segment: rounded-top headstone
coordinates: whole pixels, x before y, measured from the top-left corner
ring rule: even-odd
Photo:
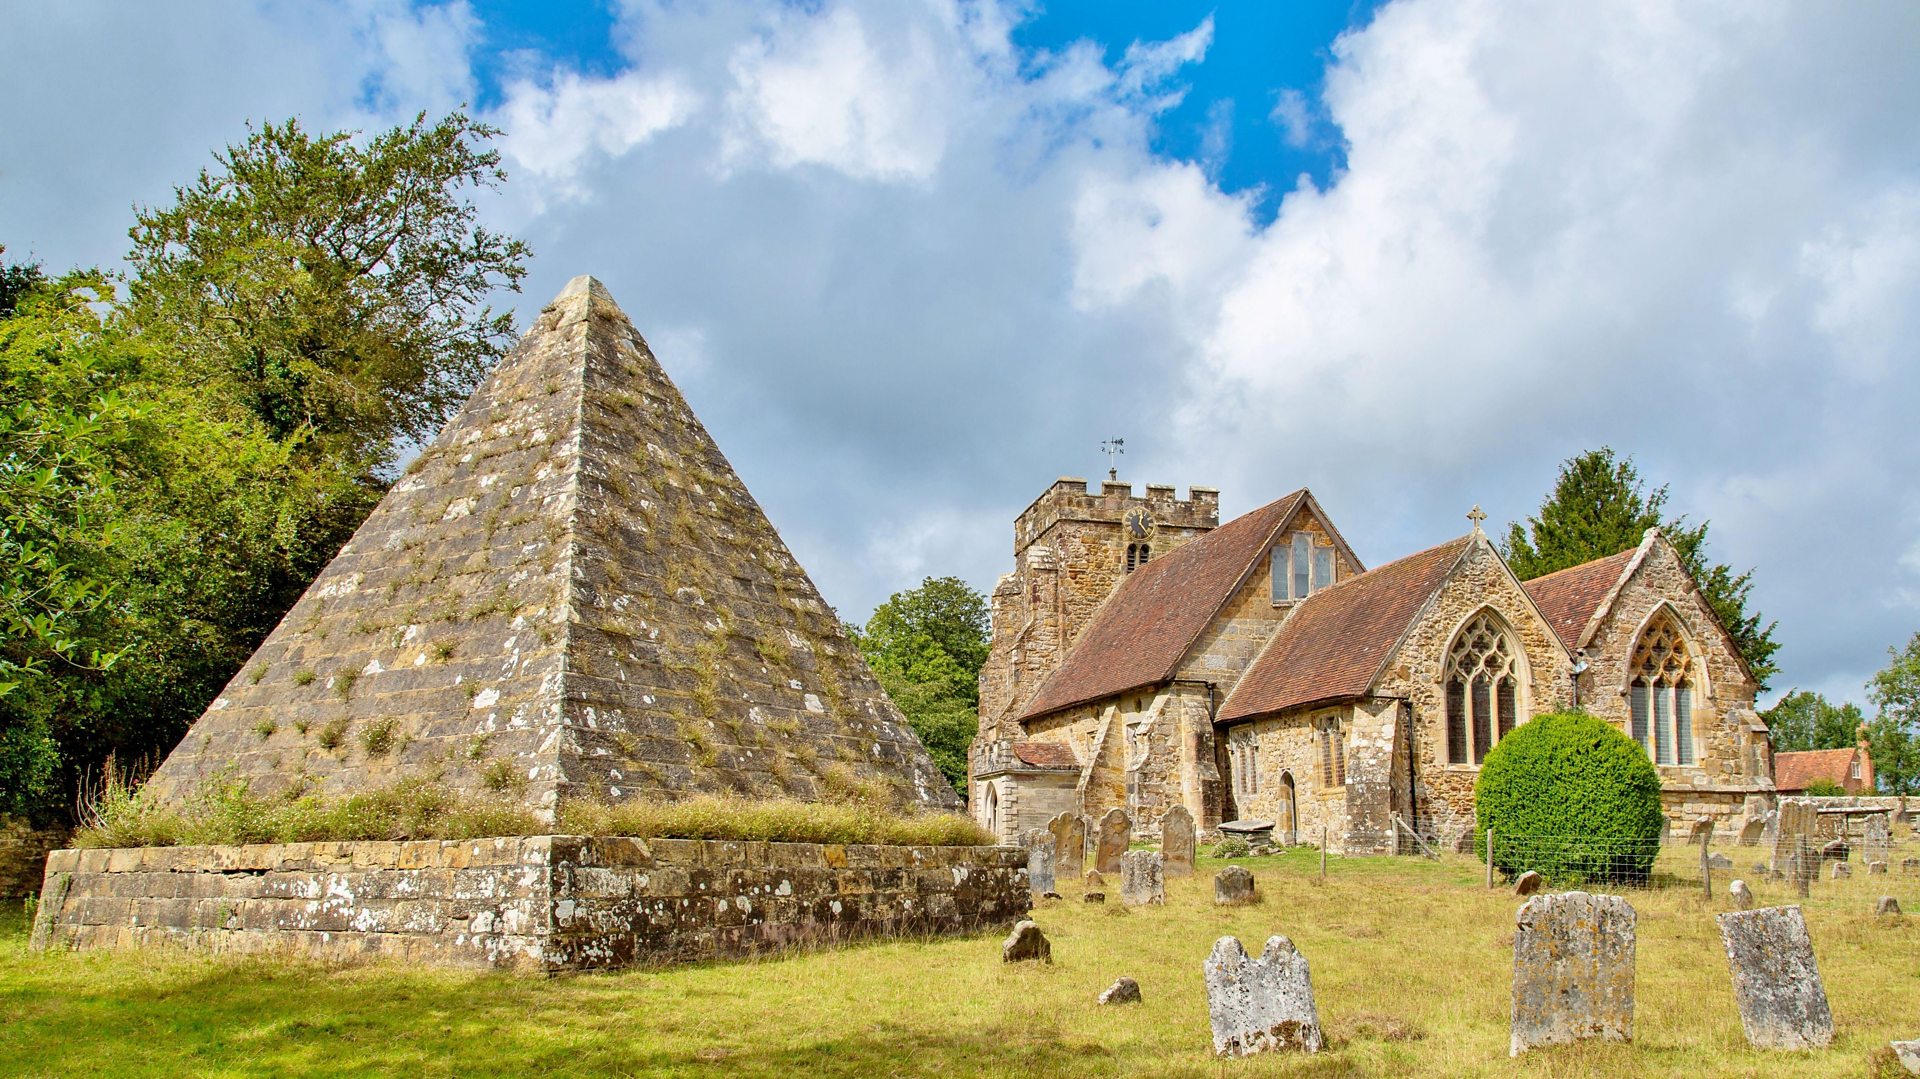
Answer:
[[[1876,901],[1875,914],[1881,916],[1896,916],[1901,915],[1902,911],[1896,898],[1892,896],[1882,896]]]
[[[1255,879],[1252,873],[1243,866],[1231,865],[1217,872],[1214,882],[1215,904],[1224,906],[1247,905],[1258,901]]]
[[[1744,880],[1735,879],[1729,887],[1729,897],[1735,910],[1750,910],[1754,903],[1754,897],[1750,888]]]
[[[1520,896],[1530,896],[1539,891],[1544,885],[1544,880],[1538,872],[1529,870],[1523,873],[1516,879],[1514,887],[1514,894]]]
[[[1003,943],[1003,962],[1035,961],[1051,963],[1050,943],[1037,924],[1029,919],[1018,923]]]

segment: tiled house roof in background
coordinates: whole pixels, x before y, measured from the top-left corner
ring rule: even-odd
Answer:
[[[1307,499],[1304,488],[1242,516],[1133,571],[1106,601],[1062,662],[1041,685],[1021,713],[1024,720],[1171,678],[1183,657],[1267,549],[1272,537]]]
[[[1816,779],[1827,779],[1838,785],[1845,785],[1849,778],[1849,772],[1857,747],[1835,749],[1776,753],[1774,759],[1775,788],[1783,792],[1803,790]]]
[[[1524,582],[1523,586],[1567,648],[1571,650],[1578,648],[1581,635],[1592,616],[1617,583],[1640,549],[1636,547]]]
[[[1042,768],[1079,769],[1079,763],[1070,746],[1057,743],[1029,741],[1011,743],[1013,754],[1020,762],[1029,766]]]
[[[1387,655],[1472,540],[1469,535],[1342,581],[1307,598],[1284,622],[1220,708],[1218,722],[1245,719],[1303,705],[1362,696],[1370,689]]]

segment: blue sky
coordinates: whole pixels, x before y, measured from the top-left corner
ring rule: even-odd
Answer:
[[[1678,0],[1516,5],[1485,0],[1395,0],[1382,4],[999,3],[992,0],[638,0],[570,5],[464,0],[65,2],[0,1],[0,95],[17,106],[0,129],[0,245],[58,269],[120,260],[133,205],[159,203],[253,121],[297,116],[311,129],[374,130],[467,103],[496,127],[510,181],[480,205],[488,225],[527,239],[535,253],[525,291],[498,298],[524,320],[577,273],[598,275],[634,320],[831,603],[852,619],[926,575],[955,574],[986,590],[1010,565],[1012,519],[1058,475],[1099,476],[1101,439],[1125,437],[1124,479],[1217,487],[1230,516],[1307,485],[1370,566],[1461,534],[1476,503],[1498,527],[1535,509],[1563,459],[1603,444],[1629,456],[1689,519],[1712,521],[1712,557],[1754,572],[1754,604],[1781,625],[1778,684],[1862,700],[1862,682],[1920,627],[1920,355],[1920,6],[1904,0],[1714,5]]]

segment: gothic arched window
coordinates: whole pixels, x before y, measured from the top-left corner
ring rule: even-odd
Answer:
[[[1690,649],[1671,614],[1663,609],[1648,622],[1630,659],[1628,689],[1632,735],[1659,764],[1693,765],[1695,759],[1692,726],[1692,700],[1693,684]]]
[[[1518,707],[1518,676],[1517,651],[1504,627],[1491,611],[1482,611],[1461,630],[1448,654],[1444,678],[1448,761],[1452,764],[1480,764],[1498,738],[1515,729]]]

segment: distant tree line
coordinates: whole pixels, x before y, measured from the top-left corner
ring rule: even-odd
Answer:
[[[70,811],[80,779],[112,754],[127,763],[164,756],[383,495],[400,454],[438,428],[513,340],[511,319],[485,302],[496,287],[516,288],[525,271],[526,245],[478,225],[472,193],[503,182],[494,130],[458,112],[361,138],[349,133],[311,134],[292,121],[251,129],[162,208],[135,210],[125,272],[78,269],[53,274],[34,262],[0,262],[0,811],[54,819]]]

